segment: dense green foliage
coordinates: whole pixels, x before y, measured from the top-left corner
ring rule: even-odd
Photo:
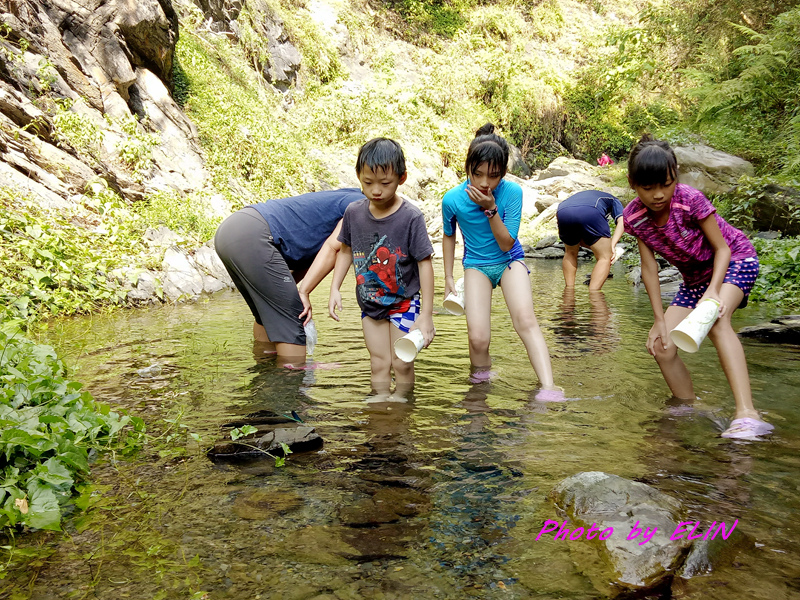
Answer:
[[[59,529],[63,513],[71,503],[75,487],[88,474],[90,459],[99,451],[134,445],[145,427],[141,419],[122,416],[94,402],[88,392],[81,391],[81,384],[67,379],[64,366],[57,358],[52,348],[36,344],[24,338],[0,331],[0,439],[0,528],[5,529],[22,525],[39,529]]]
[[[752,241],[758,253],[761,266],[759,276],[751,293],[751,299],[758,301],[765,301],[795,309],[800,306],[800,239],[796,238],[777,239],[773,240],[756,238]]]

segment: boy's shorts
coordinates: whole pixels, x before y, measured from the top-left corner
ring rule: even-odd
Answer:
[[[420,294],[418,293],[411,298],[402,303],[393,310],[386,318],[388,320],[401,331],[405,333],[409,333],[411,327],[416,321],[420,313]],[[368,316],[362,311],[362,319]]]
[[[759,272],[759,262],[756,256],[736,261],[731,261],[722,283],[728,283],[739,287],[744,293],[743,300],[737,308],[744,308],[748,303],[749,296]],[[687,287],[682,283],[671,305],[694,309],[708,287],[710,282],[691,288]]]
[[[519,262],[530,272],[523,260],[519,259],[515,259],[505,263],[501,263],[493,265],[471,266],[465,267],[465,269],[474,269],[484,274],[490,281],[493,289],[499,285],[506,269],[509,269],[514,262]]]

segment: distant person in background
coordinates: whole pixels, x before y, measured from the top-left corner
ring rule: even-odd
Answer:
[[[592,272],[589,287],[591,291],[600,290],[608,277],[611,266],[618,258],[615,248],[624,231],[623,222],[623,206],[615,196],[598,190],[589,190],[574,194],[560,203],[556,214],[560,239],[566,245],[562,265],[566,287],[574,287],[576,278],[579,247],[589,248],[593,253],[597,262]],[[617,224],[612,238],[608,221],[610,215]]]
[[[599,157],[597,161],[599,166],[608,166],[614,163],[614,161],[605,153],[603,153],[600,158]]]
[[[707,335],[715,347],[735,400],[735,416],[731,424],[721,435],[727,438],[756,439],[771,432],[774,426],[761,420],[753,405],[749,375],[743,347],[731,324],[731,317],[734,311],[745,306],[759,271],[759,263],[755,249],[744,233],[729,224],[717,214],[714,206],[699,190],[677,182],[678,168],[676,156],[669,144],[645,134],[632,150],[628,162],[628,180],[638,196],[624,208],[624,230],[637,237],[641,260],[641,276],[652,305],[654,322],[647,339],[647,350],[654,356],[673,395],[683,400],[694,400],[695,396],[691,377],[669,334],[702,301],[712,299],[719,303],[719,316]],[[655,251],[681,272],[683,282],[669,307],[664,311]]]
[[[311,321],[312,311],[309,295],[333,268],[341,246],[338,237],[344,212],[352,202],[365,199],[363,193],[355,187],[335,190],[308,193],[247,206],[226,218],[219,227],[215,236],[215,249],[237,288],[247,303],[255,319],[253,327],[254,341],[265,346],[264,351],[295,362],[306,361],[306,335],[304,326]]]

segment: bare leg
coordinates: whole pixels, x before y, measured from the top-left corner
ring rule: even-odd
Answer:
[[[265,356],[273,356],[277,353],[275,345],[269,339],[265,329],[263,326],[254,321],[253,328],[254,343],[253,348],[254,357],[257,359],[263,358]]]
[[[305,364],[306,360],[306,345],[301,345],[277,342],[275,345],[277,352],[278,360],[287,362],[295,366]]]
[[[394,342],[407,334],[387,321],[390,331],[390,352],[391,364],[394,374],[396,389],[395,391],[398,396],[404,398],[413,386],[415,378],[414,362],[409,363],[401,360],[394,354]]]
[[[590,291],[600,290],[608,277],[610,270],[613,253],[614,249],[612,248],[610,238],[601,237],[595,244],[590,247],[597,261],[593,269],[589,286]]]
[[[723,283],[720,295],[727,308],[726,312],[715,324],[709,333],[709,337],[717,350],[721,365],[730,385],[735,401],[736,408],[735,419],[747,417],[760,418],[753,405],[749,375],[743,347],[731,324],[731,318],[732,314],[743,298],[743,292],[737,286]]]
[[[553,385],[552,368],[548,348],[542,332],[535,317],[529,276],[526,268],[521,262],[514,262],[505,272],[501,281],[501,285],[505,300],[515,329],[525,346],[530,361],[543,387],[552,389]]]
[[[667,349],[663,350],[663,345],[659,343],[655,347],[655,357],[667,384],[675,397],[687,400],[694,400],[695,396],[690,374],[682,360],[678,355],[676,345],[667,337]],[[669,306],[665,313],[666,328],[668,332],[675,328],[691,311],[691,309],[675,306]]]
[[[565,254],[562,261],[562,269],[566,287],[574,287],[576,278],[578,254],[581,245],[570,246],[565,244]]]
[[[281,360],[296,366],[304,364],[306,360],[306,349],[305,345],[292,344],[279,342],[271,342],[264,327],[255,322],[253,326],[254,343],[254,353],[258,353],[271,354],[276,353],[280,362]]]
[[[392,329],[394,328],[388,320],[376,320],[369,317],[363,317],[362,322],[365,343],[370,356],[371,376],[371,384],[374,392],[389,391],[391,384],[391,373],[393,349],[392,344]]]
[[[491,337],[491,314],[492,288],[491,283],[485,274],[475,269],[468,268],[464,270],[465,288],[465,310],[468,333],[470,362],[473,367],[480,368],[487,368],[491,366],[491,358],[489,354],[489,348]]]

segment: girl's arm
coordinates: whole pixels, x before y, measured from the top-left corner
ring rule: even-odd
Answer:
[[[342,225],[342,220],[340,219],[331,235],[327,238],[299,286],[298,290],[304,309],[299,318],[305,317],[304,326],[312,319],[312,308],[309,295],[333,269],[342,246],[338,238]]]
[[[491,217],[487,217],[489,221],[492,232],[500,248],[504,252],[508,252],[513,247],[516,240],[509,232],[505,224],[497,213]],[[467,184],[466,192],[470,199],[477,204],[484,210],[496,210],[497,206],[491,190],[486,194],[484,194],[476,188]]]
[[[346,274],[352,263],[352,250],[350,246],[342,244],[341,248],[336,259],[329,300],[329,316],[339,322],[339,318],[336,313],[336,309],[342,310],[342,305],[340,289],[341,285]]]
[[[435,335],[435,329],[433,320],[434,271],[431,256],[418,262],[420,282],[421,302],[420,315],[415,325],[423,334],[425,341],[424,347],[428,347]]]
[[[444,297],[446,298],[451,293],[456,293],[453,273],[456,241],[456,235],[449,236],[444,235],[442,241],[442,246],[445,280],[445,284]]]
[[[649,297],[654,315],[654,323],[648,335],[647,346],[648,352],[655,357],[655,343],[661,343],[665,351],[671,342],[666,327],[658,271],[658,265],[652,250],[639,239],[638,244],[641,260],[641,277]]]
[[[714,258],[712,278],[706,291],[698,302],[698,304],[705,299],[710,298],[720,302],[719,313],[721,317],[725,312],[726,308],[720,296],[721,286],[730,263],[731,251],[722,234],[714,214],[710,214],[699,222],[701,229],[714,250]]]

